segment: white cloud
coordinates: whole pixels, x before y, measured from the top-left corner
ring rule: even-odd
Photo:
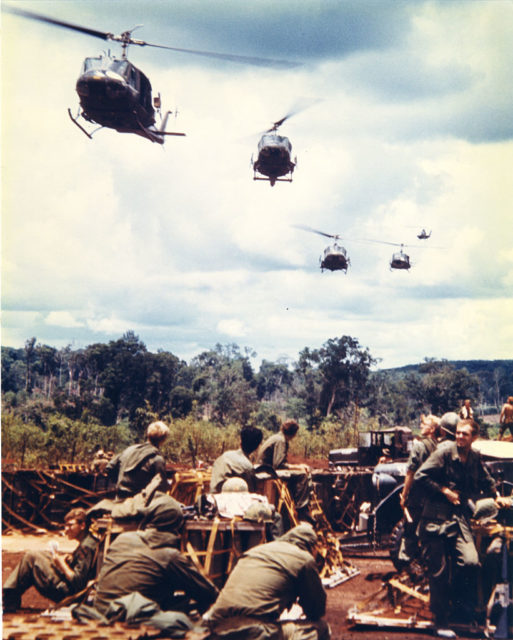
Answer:
[[[84,326],[82,322],[76,320],[70,312],[66,311],[52,311],[46,316],[45,320],[45,324],[60,327],[69,328],[80,327]]]
[[[159,50],[130,48],[130,56],[150,77],[165,106],[178,106],[179,116],[169,127],[188,133],[186,138],[169,138],[163,148],[138,137],[103,129],[90,141],[68,120],[66,108],[77,104],[74,85],[82,59],[99,51],[104,44],[84,36],[5,15],[3,51],[3,344],[20,346],[32,335],[47,344],[88,343],[113,339],[132,328],[152,350],[162,347],[186,359],[229,338],[243,341],[269,360],[287,354],[294,359],[304,346],[317,347],[333,336],[352,335],[386,366],[418,361],[427,356],[455,358],[511,357],[511,287],[513,280],[511,216],[513,148],[512,133],[506,134],[513,103],[509,71],[511,44],[505,36],[512,13],[505,3],[406,3],[401,10],[403,37],[385,42],[383,32],[367,23],[365,33],[344,34],[338,54],[333,42],[302,52],[305,66],[289,72],[222,64],[186,63]],[[262,130],[281,117],[304,95],[323,100],[286,121],[281,131],[290,137],[298,163],[292,184],[254,182],[250,162]],[[75,22],[115,30],[121,18],[109,3],[26,3],[29,8]],[[352,261],[347,274],[320,272],[318,259],[330,240],[292,227],[300,223],[340,237]],[[160,3],[154,14],[145,15],[144,38],[160,42],[195,36],[185,12],[171,30],[161,18],[168,5]],[[387,266],[395,246],[357,242],[361,239],[403,243],[414,264],[410,272],[391,272]],[[248,31],[272,20],[272,6],[256,4],[251,24],[237,8],[233,17]],[[310,11],[306,41],[311,42],[327,15]],[[278,18],[292,25],[296,5],[283,4]],[[127,3],[127,15],[141,17],[145,4]],[[434,232],[420,247],[415,234],[423,227]],[[349,8],[331,4],[331,22]],[[216,35],[223,50],[230,29]],[[203,25],[216,16],[215,2]],[[482,330],[489,312],[490,331]]]
[[[241,338],[247,336],[247,330],[243,322],[236,318],[230,318],[219,321],[217,328],[220,333],[233,337]]]

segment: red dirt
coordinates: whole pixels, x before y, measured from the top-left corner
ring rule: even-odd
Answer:
[[[352,559],[346,558],[360,570],[360,574],[332,589],[327,590],[328,602],[326,618],[332,628],[332,640],[423,640],[432,639],[432,636],[413,631],[396,631],[387,629],[365,628],[349,628],[346,621],[348,611],[354,603],[370,596],[380,588],[382,581],[393,569],[391,562],[385,558],[358,558]],[[30,548],[37,549],[47,548],[48,542],[57,536],[24,536],[20,534],[15,534],[2,537],[2,583],[20,560],[24,551]],[[43,597],[32,587],[23,596],[22,605],[25,612],[41,611],[54,604]],[[61,537],[57,537],[61,549],[66,549],[66,540]]]

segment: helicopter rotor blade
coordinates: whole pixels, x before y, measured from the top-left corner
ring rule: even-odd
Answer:
[[[308,226],[302,225],[291,225],[295,228],[296,228],[314,233],[330,238],[337,239],[341,238],[340,237],[340,235],[336,234],[329,234],[312,228]]]
[[[420,244],[415,244],[415,245],[404,243],[398,243],[386,241],[370,239],[363,239],[352,239],[352,241],[362,243],[366,243],[381,244],[393,246],[398,246],[402,248],[411,248],[434,249],[443,249],[446,247],[439,246]]]
[[[84,33],[85,34],[107,40],[115,38],[111,32],[104,32],[56,19],[45,16],[34,12],[21,9],[10,6],[4,6],[1,10],[15,15],[51,24]]]
[[[142,46],[147,46],[169,50],[182,53],[187,53],[200,56],[240,63],[250,64],[256,66],[287,69],[301,66],[301,63],[284,60],[257,57],[253,56],[247,56],[206,51],[174,47],[163,45],[154,44],[139,40],[132,40],[129,44],[136,44]]]
[[[279,120],[273,123],[273,126],[265,132],[269,132],[277,130],[285,121],[294,116],[309,108],[315,104],[321,101],[321,99],[308,97],[304,97],[299,99],[287,114]]]
[[[129,31],[120,35],[116,35],[110,32],[105,32],[60,20],[56,19],[34,12],[21,9],[11,6],[5,6],[3,10],[16,15],[27,18],[51,24],[76,31],[106,40],[111,40],[121,42],[125,44],[153,47],[182,53],[186,53],[200,56],[240,63],[250,64],[256,66],[275,68],[288,69],[301,66],[301,63],[291,61],[239,55],[181,48],[150,43],[142,40],[132,38]]]

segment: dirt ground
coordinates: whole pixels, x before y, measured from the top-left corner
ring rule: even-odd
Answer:
[[[347,558],[361,573],[335,588],[327,589],[328,603],[326,617],[331,627],[333,640],[425,640],[434,636],[418,632],[372,628],[349,628],[346,620],[348,611],[354,603],[370,596],[379,590],[384,578],[393,571],[393,566],[383,553],[379,557]],[[51,540],[57,540],[62,551],[70,551],[74,545],[62,537],[45,534],[39,536],[31,535],[13,534],[2,536],[2,583],[21,557],[24,551],[31,549],[47,549]],[[53,604],[42,596],[32,587],[23,595],[22,606],[27,613],[46,609]]]

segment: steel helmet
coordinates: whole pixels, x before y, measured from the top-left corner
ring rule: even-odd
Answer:
[[[271,505],[265,504],[261,502],[255,502],[249,506],[246,510],[244,514],[244,519],[253,521],[258,522],[272,522],[273,518],[273,511]]]
[[[222,493],[233,492],[248,492],[249,490],[247,482],[243,478],[237,477],[227,478],[223,484],[221,490]]]

